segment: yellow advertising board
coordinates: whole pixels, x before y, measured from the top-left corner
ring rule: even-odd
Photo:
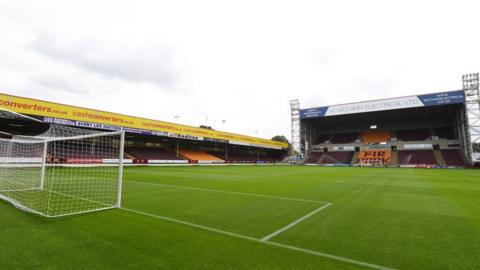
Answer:
[[[5,109],[24,114],[37,116],[48,117],[100,124],[151,131],[164,132],[168,133],[188,136],[203,137],[229,141],[247,145],[258,146],[273,148],[288,148],[288,144],[260,138],[218,131],[177,124],[143,118],[124,115],[62,104],[33,99],[9,95],[0,93],[0,107]]]

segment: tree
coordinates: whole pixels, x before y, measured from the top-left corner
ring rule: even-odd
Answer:
[[[283,135],[277,135],[273,137],[272,138],[271,140],[280,142],[289,143],[288,139]]]
[[[294,152],[292,146],[288,140],[284,135],[277,135],[271,138],[273,139],[270,140],[281,142],[287,143],[288,145],[288,154],[291,155],[296,155],[299,153]]]

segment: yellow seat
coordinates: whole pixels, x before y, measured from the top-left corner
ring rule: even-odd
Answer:
[[[181,150],[179,151],[180,155],[181,155],[186,158],[193,161],[223,161],[223,160],[217,157],[207,153],[203,151],[193,150]]]

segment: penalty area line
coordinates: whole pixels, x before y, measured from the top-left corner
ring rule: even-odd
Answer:
[[[261,241],[266,242],[264,241],[268,241],[271,239],[288,230],[317,213],[325,209],[330,206],[331,206],[331,203],[328,203],[323,206],[303,216],[289,224],[282,228],[262,238]]]
[[[195,187],[176,185],[163,184],[157,183],[153,183],[137,181],[132,181],[124,180],[123,183],[130,183],[143,185],[147,185],[167,187],[182,189],[191,190],[205,191],[209,192],[213,192],[229,194],[259,197],[277,199],[281,200],[294,201],[314,203],[327,204],[331,202],[313,200],[288,197],[261,194],[244,192],[228,191],[213,189]]]
[[[384,270],[394,270],[394,268],[391,268],[366,262],[356,260],[334,255],[317,251],[302,248],[285,244],[269,241],[262,241],[262,239],[226,231],[193,223],[172,218],[153,214],[133,209],[121,207],[120,210],[137,214],[174,223],[181,224],[187,226],[192,227],[206,231],[212,232],[242,239],[267,245],[278,247],[295,251],[329,259],[351,264],[365,267],[373,269]]]

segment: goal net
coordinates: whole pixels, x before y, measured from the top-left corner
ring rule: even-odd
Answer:
[[[19,209],[48,217],[55,217],[97,211],[111,208],[120,207],[121,201],[122,175],[124,136],[123,131],[109,132],[101,132],[56,125],[51,125],[47,131],[37,136],[13,136],[9,138],[0,138],[0,198],[9,202]],[[5,112],[0,110],[0,118],[7,118],[24,117],[18,114]]]

